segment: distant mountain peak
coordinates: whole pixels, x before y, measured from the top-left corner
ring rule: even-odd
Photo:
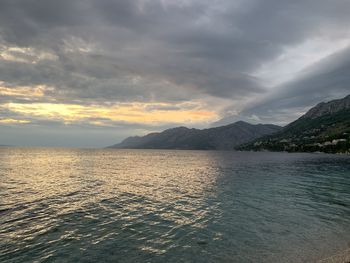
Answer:
[[[232,124],[243,125],[253,125],[249,123],[241,120],[239,121],[238,121]]]
[[[180,126],[178,127],[170,128],[165,130],[164,132],[178,131],[182,131],[189,130],[191,129],[184,126]]]
[[[189,128],[182,126],[169,129],[159,133],[152,133],[142,137],[128,137],[120,143],[112,146],[110,148],[157,149],[196,149],[207,150],[211,149],[222,150],[233,150],[235,146],[257,138],[264,135],[271,134],[280,130],[282,128],[275,125],[265,124],[254,125],[243,121],[240,121],[224,126],[200,130],[193,128]]]
[[[312,119],[320,117],[325,115],[332,114],[336,113],[337,112],[350,109],[350,95],[347,96],[341,99],[334,100],[327,102],[322,102],[318,104],[314,107],[309,110],[306,114],[301,117],[303,118],[310,118]]]

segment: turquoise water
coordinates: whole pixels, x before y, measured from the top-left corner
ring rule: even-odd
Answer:
[[[40,149],[0,148],[0,262],[311,262],[345,249],[350,246],[350,158],[345,156],[306,154],[224,152],[204,151],[108,150]]]

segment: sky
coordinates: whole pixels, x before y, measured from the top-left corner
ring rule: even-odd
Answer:
[[[203,128],[226,124],[240,120],[256,123],[269,123],[284,125],[299,117],[318,102],[344,97],[350,93],[350,0],[344,0],[167,0],[0,0],[0,145],[86,147],[102,147],[114,144],[128,136],[141,135],[177,126]]]

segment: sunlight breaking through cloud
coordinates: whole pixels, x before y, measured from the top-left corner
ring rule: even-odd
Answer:
[[[140,103],[120,104],[108,106],[98,105],[59,104],[49,103],[32,103],[28,104],[12,103],[8,103],[3,107],[14,113],[19,114],[24,117],[35,119],[42,119],[60,121],[67,124],[84,121],[91,124],[100,126],[111,125],[111,122],[123,122],[149,124],[159,124],[164,122],[175,123],[185,123],[209,122],[217,119],[218,117],[216,113],[200,109],[198,106],[192,109],[181,109],[181,107],[172,110],[171,105],[151,103],[146,104]]]

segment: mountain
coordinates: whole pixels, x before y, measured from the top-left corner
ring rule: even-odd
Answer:
[[[142,149],[184,149],[207,150],[233,150],[235,146],[255,139],[259,137],[277,132],[282,128],[277,125],[263,124],[254,125],[241,121],[229,125],[201,130],[192,128],[180,127],[169,129],[159,133],[152,133],[142,137],[137,136],[127,138],[120,143],[109,147],[110,148]]]
[[[350,153],[350,94],[342,99],[335,100],[328,102],[323,102],[310,109],[307,113],[295,121],[286,126],[280,131],[275,134],[269,136],[265,136],[249,143],[236,147],[239,150],[253,150],[257,151],[261,150],[299,152],[316,152],[339,153]]]
[[[349,95],[342,99],[333,100],[329,102],[322,102],[317,105],[311,109],[304,115],[300,118],[305,119],[313,119],[327,115],[329,115],[337,113],[345,110],[349,110],[350,108],[350,95]]]

